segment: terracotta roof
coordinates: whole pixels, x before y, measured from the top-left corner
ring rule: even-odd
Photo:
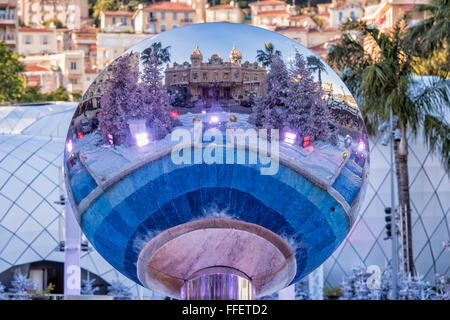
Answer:
[[[86,26],[76,31],[75,30],[75,34],[95,34],[97,33],[97,29],[94,27],[86,27]]]
[[[267,11],[261,11],[256,14],[256,16],[265,16],[270,15],[268,16],[275,15],[289,15],[289,13],[287,11],[283,10],[271,10]]]
[[[25,71],[28,72],[44,72],[51,71],[50,69],[42,66],[36,65],[26,65],[25,67]]]
[[[297,15],[293,16],[290,16],[289,19],[292,20],[297,20],[305,18],[309,18],[313,19],[310,16],[306,15]]]
[[[85,69],[85,73],[97,73],[97,71],[94,67],[93,69],[93,66],[89,65],[90,66],[86,66]]]
[[[307,32],[308,30],[308,29],[302,26],[278,26],[280,27],[276,27],[275,32],[292,31],[302,31]],[[316,29],[310,29],[310,31],[314,30],[318,30]]]
[[[325,47],[325,45],[336,44],[341,42],[341,40],[339,39],[334,39],[332,40],[326,41],[317,45],[310,47],[307,49],[314,50],[326,50]]]
[[[27,28],[21,27],[23,28],[19,28],[19,32],[52,32],[55,30],[51,28]]]
[[[233,6],[228,4],[224,4],[222,5],[218,5],[207,8],[207,10],[211,10],[228,9],[237,9],[240,7]]]
[[[133,16],[134,12],[122,11],[105,11],[103,12],[105,15],[112,16]]]
[[[185,3],[178,3],[166,1],[161,2],[150,5],[143,9],[146,11],[177,11],[194,12],[195,10],[193,7]]]
[[[254,2],[249,4],[250,7],[254,6],[271,5],[277,5],[282,4],[286,5],[286,2],[273,0],[264,0],[266,1],[262,1]]]

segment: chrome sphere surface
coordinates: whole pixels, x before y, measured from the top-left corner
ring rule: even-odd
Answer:
[[[152,36],[126,51],[101,72],[85,93],[73,117],[66,140],[65,177],[69,199],[83,231],[97,251],[119,271],[137,283],[178,299],[198,284],[209,283],[210,279],[233,279],[241,292],[235,296],[258,297],[272,293],[298,281],[325,261],[346,237],[354,222],[364,195],[369,166],[369,149],[367,135],[360,112],[349,90],[329,66],[303,46],[277,33],[246,25],[226,23],[205,23],[178,28]],[[223,270],[217,275],[211,275],[211,270]],[[191,296],[206,296],[196,291]]]

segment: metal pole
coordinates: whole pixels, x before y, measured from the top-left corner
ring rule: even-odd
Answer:
[[[69,296],[72,295],[80,295],[81,280],[80,257],[80,248],[81,232],[71,206],[68,200],[66,200],[65,211],[65,224],[66,228],[65,233],[66,236],[65,241],[65,247],[64,280],[64,294]]]
[[[391,226],[392,234],[391,241],[392,239],[392,259],[391,263],[392,269],[392,284],[391,299],[396,301],[398,288],[397,287],[398,260],[397,237],[397,231],[396,218],[397,216],[395,204],[394,181],[394,139],[393,116],[392,107],[390,110],[390,128],[391,146],[390,150],[391,174],[391,202],[392,222]]]
[[[198,271],[189,279],[185,283],[181,289],[181,296],[182,300],[251,300],[255,299],[255,289],[247,276],[237,270],[226,267],[213,267]]]

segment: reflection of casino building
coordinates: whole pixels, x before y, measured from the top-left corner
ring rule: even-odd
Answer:
[[[231,102],[248,101],[250,95],[258,95],[262,94],[263,88],[263,80],[266,74],[266,68],[259,66],[257,62],[251,63],[247,61],[241,65],[242,55],[236,48],[232,49],[229,56],[229,62],[223,62],[222,58],[217,54],[213,54],[208,62],[203,62],[203,56],[197,45],[191,56],[191,65],[187,62],[180,64],[174,63],[172,67],[168,67],[165,71],[165,83],[170,93],[174,89],[184,88],[187,101],[194,103],[197,101],[216,102],[230,103]]]

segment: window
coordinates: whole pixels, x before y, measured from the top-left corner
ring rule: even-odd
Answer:
[[[161,20],[165,20],[165,12],[161,12]]]
[[[163,23],[161,26],[161,32],[165,31],[166,29],[165,25]]]
[[[48,44],[48,35],[43,35],[43,44],[46,45]]]
[[[205,71],[203,74],[203,80],[206,81],[207,79],[207,74]]]
[[[239,77],[239,72],[235,72],[234,76],[235,74],[235,76],[236,81]]]
[[[193,78],[195,81],[198,77],[198,75],[195,71],[193,74]]]
[[[126,19],[127,18],[123,17],[121,19],[121,24],[124,26],[128,25],[127,24]]]
[[[343,12],[341,10],[339,13],[339,21],[342,21],[343,16]]]
[[[177,19],[177,12],[173,12],[173,20],[176,21]]]
[[[352,20],[355,20],[355,15],[354,10],[353,12],[352,10],[350,15]]]
[[[30,35],[26,35],[25,38],[25,44],[31,44],[31,36]]]
[[[115,26],[116,22],[116,18],[114,17],[112,17],[112,24],[114,24]]]
[[[77,85],[78,83],[78,79],[70,79],[70,83],[74,85]]]
[[[42,14],[41,19],[42,22],[43,20],[44,22],[45,18]]]
[[[41,5],[41,11],[44,12],[45,10],[45,6],[43,5]]]
[[[70,66],[71,70],[76,70],[77,68],[77,63],[75,62],[71,62]]]
[[[177,28],[177,25],[173,25],[172,28],[173,29]]]
[[[189,13],[184,13],[184,21],[187,22],[189,21]]]
[[[55,13],[58,9],[58,6],[55,2],[54,7],[54,8]]]
[[[29,7],[29,11],[31,14],[32,10],[32,5],[30,3]]]

